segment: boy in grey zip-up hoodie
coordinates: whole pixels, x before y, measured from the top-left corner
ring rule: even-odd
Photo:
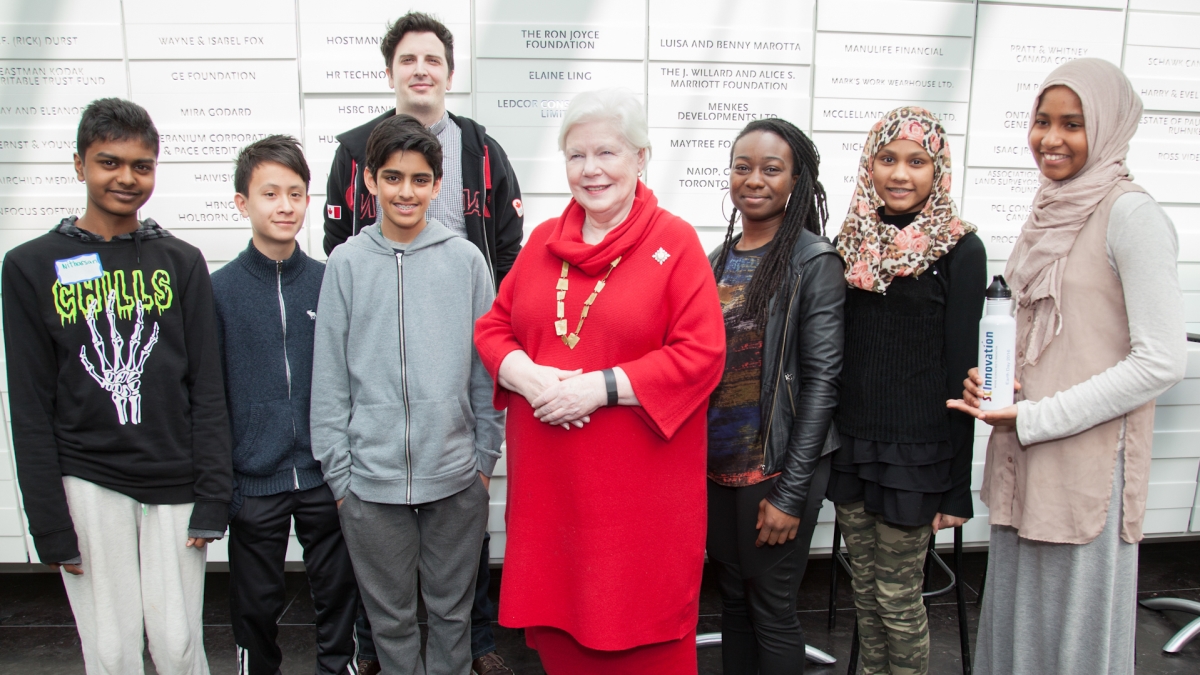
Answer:
[[[381,199],[381,220],[336,248],[328,260],[320,299],[315,338],[311,414],[312,449],[340,507],[340,517],[384,673],[460,675],[469,671],[471,595],[488,514],[487,482],[500,455],[503,437],[502,414],[492,407],[493,383],[472,346],[474,321],[489,309],[495,296],[486,263],[478,249],[424,213],[440,186],[442,159],[437,138],[410,116],[396,116],[378,125],[368,141],[368,188]],[[430,617],[425,668],[421,663],[416,613],[417,574]]]

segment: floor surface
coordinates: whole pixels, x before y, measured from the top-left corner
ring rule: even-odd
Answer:
[[[0,573],[0,673],[75,675],[84,673],[78,637],[60,579],[55,574]],[[809,642],[839,659],[838,666],[808,668],[808,672],[821,675],[847,672],[843,660],[848,657],[853,619],[848,581],[841,578],[836,629],[827,629],[830,561],[812,560],[799,595],[800,617]],[[1143,544],[1140,552],[1139,597],[1171,595],[1200,601],[1200,541]],[[1137,675],[1200,673],[1200,637],[1177,655],[1167,655],[1160,650],[1173,633],[1195,617],[1138,608]],[[280,643],[286,657],[281,671],[287,675],[313,672],[314,638],[312,603],[304,573],[288,573],[289,604],[280,621]],[[228,574],[213,572],[206,578],[205,641],[212,673],[219,675],[235,672],[234,645],[228,617]],[[931,606],[932,652],[931,674],[961,673],[957,613],[952,595],[937,599]],[[519,675],[543,675],[536,653],[526,648],[520,631],[496,628],[499,651]],[[979,612],[974,603],[986,563],[986,553],[966,554],[964,580],[967,585],[968,619],[972,645]],[[702,593],[699,632],[719,631],[719,595],[711,574],[706,574]],[[721,673],[719,647],[700,651],[700,675]],[[494,597],[502,580],[501,570],[492,570]],[[156,672],[147,657],[146,673]],[[945,582],[939,572],[933,582]]]

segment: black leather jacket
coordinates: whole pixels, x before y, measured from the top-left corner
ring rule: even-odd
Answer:
[[[763,471],[766,475],[782,472],[767,499],[780,510],[797,517],[803,516],[811,481],[820,458],[836,448],[836,437],[831,427],[831,420],[838,401],[839,380],[844,351],[844,307],[846,283],[843,263],[835,248],[823,237],[804,230],[794,247],[792,257],[792,276],[771,301],[764,339],[760,404],[763,426],[760,432],[765,448]],[[708,256],[715,271],[722,248],[718,247]],[[740,233],[732,242],[740,241]]]

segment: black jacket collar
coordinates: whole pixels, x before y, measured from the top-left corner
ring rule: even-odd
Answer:
[[[272,284],[276,283],[277,275],[280,275],[283,283],[289,283],[300,275],[306,265],[308,257],[302,250],[298,241],[291,257],[280,262],[269,259],[256,248],[251,241],[245,250],[237,257],[236,261],[255,277]]]

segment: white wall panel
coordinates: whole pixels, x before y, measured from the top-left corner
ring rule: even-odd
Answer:
[[[202,3],[183,5],[152,0],[122,0],[121,5],[125,10],[125,25],[186,24],[218,24],[237,25],[294,22],[294,0],[256,0],[252,4],[241,0],[206,0]]]
[[[1172,509],[1148,509],[1143,524],[1143,533],[1148,536],[1181,533],[1186,532],[1191,516],[1191,510],[1186,508],[1176,508]]]
[[[988,3],[1022,4],[1027,5],[1051,5],[1067,7],[1092,8],[1113,9],[1125,9],[1126,0],[980,0],[981,4]]]
[[[25,538],[19,537],[0,537],[0,562],[15,563],[25,563],[29,562],[28,553]]]
[[[113,32],[121,29],[120,0],[47,0],[33,3],[7,2],[0,6],[0,59],[123,59],[123,46],[119,40],[112,39]]]
[[[647,68],[648,116],[655,153],[647,174],[647,183],[659,196],[660,203],[696,227],[706,251],[723,241],[730,207],[727,199],[730,144],[737,131],[754,119],[781,117],[806,130],[810,129],[814,3],[806,0],[781,5],[757,0],[726,2],[707,0],[688,4],[685,12],[677,1],[650,0],[650,53]],[[779,18],[768,22],[759,20],[763,15]]]
[[[3,101],[0,105],[0,125],[19,128],[52,126],[74,128],[84,105],[97,98],[127,95],[125,65],[121,61],[89,60],[7,60],[0,60],[0,84],[4,93]]]
[[[1200,14],[1200,5],[1193,0],[1129,0],[1129,10],[1135,10],[1158,11],[1180,13],[1195,13]]]
[[[387,112],[395,105],[379,46],[387,23],[411,8],[434,13],[454,31],[456,68],[447,105],[453,113],[477,118],[505,148],[523,189],[527,231],[561,212],[570,197],[556,134],[572,95],[590,88],[620,86],[634,90],[648,107],[653,152],[644,178],[665,206],[694,225],[706,250],[722,241],[728,220],[728,163],[733,137],[751,119],[780,116],[811,133],[822,154],[821,179],[829,194],[830,232],[836,232],[848,204],[866,131],[886,112],[901,105],[918,104],[938,115],[951,138],[953,193],[965,218],[977,225],[988,249],[990,273],[1002,271],[1040,181],[1025,142],[1032,99],[1046,73],[1069,59],[1092,55],[1122,64],[1147,108],[1127,159],[1137,181],[1165,206],[1180,235],[1180,270],[1189,329],[1200,333],[1200,143],[1200,4],[1192,0],[800,0],[409,0],[393,6],[369,0],[213,0],[188,8],[155,0],[41,0],[0,5],[0,254],[44,232],[62,216],[82,213],[86,195],[71,166],[77,119],[86,103],[103,96],[130,97],[148,107],[160,130],[162,150],[157,187],[144,212],[202,249],[214,269],[245,247],[250,228],[233,206],[232,160],[242,145],[270,133],[294,133],[304,142],[312,174],[310,219],[300,239],[310,253],[323,259],[321,221],[328,174],[340,134]],[[1200,351],[1193,348],[1187,379],[1161,397],[1156,418],[1147,532],[1162,535],[1200,529],[1196,484],[1200,456]],[[25,560],[28,549],[7,432],[0,437],[0,561]],[[988,430],[979,426],[972,473],[978,517],[966,526],[968,541],[987,540],[987,508],[978,501]],[[501,466],[492,485],[493,560],[503,558],[506,480]],[[813,548],[828,549],[833,510],[822,513]],[[210,552],[210,560],[226,559],[221,543]],[[288,558],[299,559],[294,540]]]
[[[972,41],[970,37],[957,37],[839,33],[821,33],[817,34],[815,51],[817,68],[814,95],[819,97],[881,99],[899,99],[909,101],[967,101],[969,96]]]
[[[1025,141],[1033,98],[1043,78],[1059,65],[1075,58],[1094,57],[1120,64],[1124,29],[1123,12],[1045,7],[980,4],[978,9],[973,92],[971,104],[971,133],[968,162],[970,166],[1034,167]]]
[[[970,37],[974,31],[975,3],[938,0],[839,0],[818,3],[817,29],[821,31],[888,33],[923,35],[954,35]]]
[[[906,105],[912,105],[913,101],[877,99],[857,99],[817,98],[813,100],[812,131],[838,131],[855,132],[865,137],[871,126],[891,110]],[[968,105],[962,102],[932,101],[920,101],[919,105],[937,116],[948,134],[965,135],[967,131]],[[956,172],[961,166],[964,158],[956,156],[952,158]]]
[[[475,0],[477,46],[481,57],[565,59],[566,58],[642,59],[646,51],[645,33],[646,19],[646,0],[577,0],[570,2],[555,0]]]
[[[649,58],[653,60],[681,61],[700,61],[799,64],[812,63],[812,42],[801,38],[811,29],[813,3],[801,1],[782,3],[760,0],[723,1],[713,0],[691,3],[685,8],[674,2],[650,0]],[[769,25],[758,20],[767,13],[775,18]]]
[[[253,24],[201,23],[127,24],[128,56],[135,59],[228,59],[251,58],[294,58],[296,54],[296,34],[294,22]]]
[[[695,62],[656,62],[649,68],[648,83],[650,98],[648,116],[651,127],[711,128],[737,130],[757,118],[782,117],[807,130],[810,110],[809,95],[809,68],[804,66],[739,64],[717,65]]]
[[[79,26],[79,30],[84,30],[83,25],[120,25],[120,0],[42,0],[34,3],[19,3],[11,2],[0,5],[0,24],[21,25],[48,25],[57,30]]]
[[[68,26],[49,24],[0,24],[0,58],[9,59],[122,59],[122,44],[105,37],[104,32],[96,28],[104,24]],[[107,26],[112,30],[120,30],[120,24],[115,21]]]

